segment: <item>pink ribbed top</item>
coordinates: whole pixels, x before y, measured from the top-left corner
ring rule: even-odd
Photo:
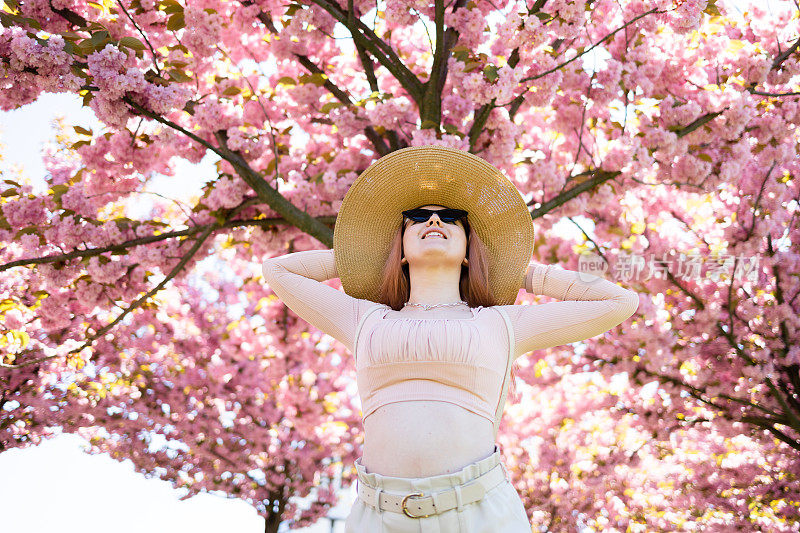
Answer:
[[[395,312],[388,306],[383,305],[362,325],[355,354],[358,387],[362,402],[363,418],[367,417],[380,407],[389,403],[420,399],[444,401],[456,404],[495,423],[495,413],[503,385],[509,351],[509,341],[502,315],[490,308],[471,308],[472,318],[421,318],[403,317],[404,312]]]
[[[428,311],[413,310],[414,316],[405,311],[394,311],[388,306],[350,296],[321,282],[337,276],[333,250],[313,250],[293,253],[266,260],[262,269],[265,280],[280,299],[301,318],[344,344],[355,356],[358,387],[364,419],[385,404],[413,400],[433,400],[453,403],[490,420],[497,428],[504,401],[509,365],[519,356],[531,351],[585,340],[610,330],[631,316],[639,306],[638,294],[600,277],[585,281],[586,276],[551,265],[531,263],[523,280],[526,292],[564,300],[532,305],[505,305],[471,308],[472,317],[460,318],[464,308],[441,308]]]

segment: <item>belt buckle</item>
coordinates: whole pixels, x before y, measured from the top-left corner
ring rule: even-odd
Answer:
[[[423,518],[428,517],[433,515],[426,515],[416,516],[409,513],[406,507],[406,503],[408,499],[413,496],[424,496],[424,493],[412,493],[403,497],[401,504],[402,510],[405,515],[412,518]]]

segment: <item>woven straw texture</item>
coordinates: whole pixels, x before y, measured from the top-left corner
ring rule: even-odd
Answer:
[[[391,240],[403,221],[401,211],[429,204],[435,204],[467,210],[469,223],[489,250],[489,283],[500,305],[514,304],[522,285],[524,273],[533,253],[534,229],[529,210],[516,187],[495,167],[479,157],[464,151],[441,146],[416,146],[397,150],[377,160],[354,181],[343,200],[334,229],[334,252],[337,270],[344,290],[348,295],[377,302],[380,277],[388,256]]]

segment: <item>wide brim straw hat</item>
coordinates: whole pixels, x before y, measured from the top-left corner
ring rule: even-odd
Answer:
[[[358,176],[345,195],[334,226],[334,253],[336,266],[344,291],[352,297],[378,302],[381,276],[390,251],[391,241],[403,222],[402,211],[432,204],[466,210],[468,223],[488,249],[489,284],[499,306],[514,304],[522,284],[525,271],[532,257],[534,245],[534,228],[530,212],[517,187],[495,167],[481,158],[468,152],[448,147],[431,145],[402,148],[381,157]]]

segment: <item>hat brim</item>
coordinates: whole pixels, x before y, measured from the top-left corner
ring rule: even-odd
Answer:
[[[337,270],[344,290],[349,296],[378,302],[380,278],[389,254],[391,241],[402,223],[402,211],[431,203],[468,211],[467,220],[489,252],[489,284],[500,305],[513,304],[521,288],[525,269],[532,257],[534,244],[534,227],[529,210],[518,190],[498,169],[481,158],[467,152],[442,146],[416,146],[400,149],[384,156],[368,167],[353,183],[344,198],[334,226],[334,252]]]

